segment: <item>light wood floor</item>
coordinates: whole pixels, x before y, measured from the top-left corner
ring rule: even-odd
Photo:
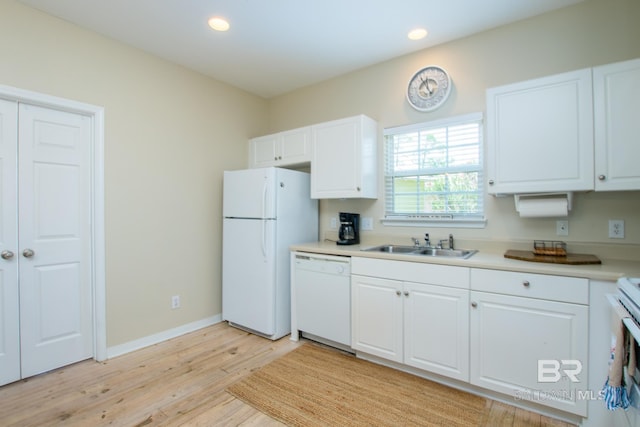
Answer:
[[[287,337],[275,342],[255,336],[221,323],[102,363],[88,360],[41,375],[0,387],[0,423],[3,427],[14,426],[281,426],[283,425],[240,401],[226,392],[226,387],[262,366],[296,348],[298,344],[290,341]],[[553,426],[568,427],[569,425],[497,402],[488,401],[484,426]]]

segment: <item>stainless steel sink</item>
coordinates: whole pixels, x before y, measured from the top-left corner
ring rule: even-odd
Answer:
[[[398,254],[415,255],[438,257],[446,257],[467,259],[477,252],[477,250],[457,249],[447,249],[433,248],[399,245],[386,244],[365,249],[363,251],[371,252],[394,253]]]
[[[421,255],[439,257],[448,257],[461,258],[465,259],[468,258],[477,252],[477,250],[455,249],[448,249],[428,248],[424,248],[414,253]]]
[[[419,248],[414,246],[392,245],[380,245],[382,246],[371,247],[373,248],[364,249],[364,251],[374,252],[395,253],[404,254],[416,252]]]

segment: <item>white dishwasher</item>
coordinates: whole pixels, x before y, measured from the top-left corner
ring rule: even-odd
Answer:
[[[349,349],[351,345],[351,301],[350,278],[350,257],[334,256],[318,254],[296,253],[294,261],[293,281],[294,313],[297,330],[307,338],[345,349]]]

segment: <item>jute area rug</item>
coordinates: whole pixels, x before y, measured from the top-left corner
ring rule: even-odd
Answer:
[[[274,361],[229,387],[227,391],[262,412],[288,425],[299,426],[477,426],[481,423],[486,402],[484,398],[444,386],[422,378],[356,358],[350,355],[309,343],[305,343],[293,351]]]

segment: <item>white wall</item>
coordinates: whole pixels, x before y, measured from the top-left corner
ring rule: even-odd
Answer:
[[[109,347],[124,343],[214,316],[221,312],[221,232],[222,170],[246,167],[248,137],[267,131],[267,105],[265,100],[49,16],[10,0],[1,0],[0,8],[0,84],[102,106],[105,110],[105,184],[107,331]],[[170,310],[171,295],[181,295],[180,310]]]
[[[485,110],[485,91],[489,87],[622,60],[640,57],[640,3],[636,0],[587,0],[580,4],[376,65],[272,99],[269,107],[271,132],[363,113],[379,121],[381,136],[383,128],[432,120],[449,116]],[[529,242],[534,239],[560,239],[555,234],[555,219],[521,219],[515,211],[513,198],[486,197],[487,228],[478,230],[383,227],[378,221],[384,214],[382,196],[376,201],[322,201],[321,206],[321,231],[327,231],[331,217],[342,211],[352,211],[374,218],[375,229],[371,234],[402,238],[409,244],[409,236],[420,236],[428,230],[433,238],[442,238],[453,232],[458,239],[470,239]],[[640,244],[640,192],[578,194],[569,217],[569,237],[561,239],[569,242],[592,242],[619,245]],[[420,113],[412,109],[405,100],[405,90],[409,79],[419,68],[432,64],[441,65],[451,74],[454,84],[453,92],[445,105],[434,113]],[[607,237],[607,222],[608,218],[625,220],[626,239],[615,241]],[[380,162],[382,166],[382,137],[380,137]]]

